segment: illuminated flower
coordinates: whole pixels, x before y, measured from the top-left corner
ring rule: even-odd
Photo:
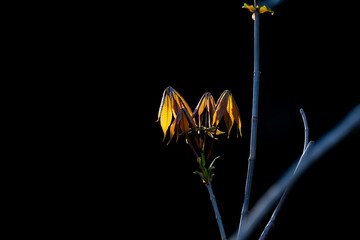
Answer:
[[[257,5],[255,10],[255,7],[253,5],[249,5],[245,3],[243,7],[244,8],[248,9],[250,12],[254,13],[252,16],[253,20],[255,16],[255,14],[256,8],[257,10],[260,14],[267,12],[270,12],[272,16],[275,13],[269,8],[265,5],[261,7],[259,7],[259,5]]]
[[[202,96],[193,113],[185,100],[176,90],[171,87],[167,87],[164,92],[159,110],[158,116],[164,135],[164,141],[166,136],[167,131],[170,126],[170,137],[168,145],[176,134],[176,142],[180,136],[185,136],[185,141],[190,147],[197,159],[201,172],[194,172],[200,175],[204,183],[209,184],[212,179],[214,167],[214,163],[217,157],[208,165],[214,143],[216,134],[217,135],[226,133],[219,130],[219,124],[223,118],[228,134],[228,138],[235,121],[236,126],[241,136],[241,123],[239,111],[234,98],[230,91],[227,90],[222,93],[216,104],[212,95],[208,92]],[[210,142],[206,137],[210,136]]]
[[[170,138],[168,144],[169,144],[176,132],[177,137],[176,141],[177,141],[179,136],[184,135],[187,135],[187,134],[191,132],[191,129],[196,129],[196,125],[192,118],[190,116],[187,109],[185,108],[181,108],[178,112],[173,122],[170,127]],[[186,143],[187,141],[188,143],[187,136],[186,137]],[[190,127],[191,124],[191,128]]]
[[[199,127],[203,126],[205,131],[216,134],[216,135],[224,133],[218,130],[218,126],[221,119],[224,119],[225,124],[228,130],[228,137],[231,131],[234,121],[235,121],[241,136],[241,123],[239,111],[234,98],[229,90],[225,90],[222,94],[215,105],[214,97],[209,93],[205,93],[200,100],[196,108],[195,109],[192,117],[195,119],[196,113],[198,116],[197,122]]]
[[[164,133],[164,140],[166,136],[166,133],[168,129],[171,124],[173,117],[176,118],[178,113],[180,109],[184,108],[190,116],[192,115],[192,111],[191,109],[185,100],[176,90],[169,86],[164,91],[162,99],[158,114],[158,118],[157,121],[161,120],[160,121],[160,124]]]
[[[228,138],[235,120],[236,127],[237,127],[240,134],[240,136],[242,136],[241,129],[241,122],[240,117],[239,110],[233,97],[233,96],[229,90],[225,90],[220,97],[217,102],[215,108],[215,114],[214,112],[213,118],[212,125],[218,128],[218,124],[219,124],[221,119],[224,119],[225,124],[228,130]]]
[[[167,87],[164,91],[158,115],[158,122],[160,119],[160,124],[164,133],[164,140],[167,132],[170,126],[170,139],[168,143],[171,141],[175,134],[177,135],[177,141],[179,136],[188,134],[193,131],[197,131],[199,147],[203,141],[202,136],[204,132],[211,137],[214,138],[213,136],[225,133],[218,129],[220,121],[223,119],[228,132],[228,138],[235,121],[236,127],[241,135],[241,123],[239,111],[234,98],[229,90],[224,91],[216,103],[211,93],[207,92],[201,98],[197,106],[193,112],[185,100],[176,90],[171,87]]]
[[[210,92],[206,92],[208,93],[203,94],[196,108],[195,109],[192,117],[195,118],[196,113],[198,116],[198,125],[201,126],[203,121],[205,120],[205,124],[204,122],[205,127],[211,127],[212,125],[213,116],[215,111],[215,101],[213,97]]]

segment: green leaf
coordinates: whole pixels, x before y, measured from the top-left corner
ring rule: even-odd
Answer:
[[[212,168],[216,160],[222,156],[218,156],[214,158],[209,167],[209,169]]]

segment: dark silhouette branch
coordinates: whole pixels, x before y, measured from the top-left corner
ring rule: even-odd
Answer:
[[[299,165],[295,174],[294,173],[299,161],[295,161],[292,165],[275,184],[273,184],[261,198],[253,208],[251,213],[244,221],[244,225],[238,239],[243,240],[248,237],[259,223],[273,207],[286,189],[290,189],[303,173],[323,155],[343,140],[352,132],[354,132],[360,128],[360,103],[337,125],[327,133],[324,135],[315,143],[310,142],[305,152],[301,157],[301,164]],[[229,240],[236,239],[237,230]]]
[[[280,200],[273,213],[269,221],[265,227],[259,239],[260,240],[265,240],[267,236],[272,228],[274,227],[277,216],[283,205],[287,197],[288,193],[288,189],[287,188],[281,197]],[[304,139],[304,148],[302,154],[303,155],[304,155],[309,144],[309,130],[306,115],[302,108],[301,110],[300,108],[300,113],[301,113],[304,125],[304,130],[305,134]],[[298,167],[299,167],[302,158],[300,158],[294,171],[294,175],[296,172]]]
[[[253,92],[252,115],[251,130],[250,149],[250,153],[248,161],[248,169],[246,182],[245,189],[244,199],[241,214],[239,226],[239,236],[241,231],[243,222],[248,212],[248,208],[249,204],[253,173],[256,156],[257,137],[258,115],[259,90],[260,76],[260,43],[259,39],[260,35],[260,21],[259,17],[260,13],[256,7],[260,1],[254,0],[255,11],[254,26],[254,65],[253,88]]]

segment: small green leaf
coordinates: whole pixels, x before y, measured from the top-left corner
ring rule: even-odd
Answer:
[[[218,156],[214,158],[209,167],[209,169],[212,168],[216,160],[222,156]]]
[[[202,166],[202,158],[200,157],[197,158],[197,164],[198,162],[199,166]]]

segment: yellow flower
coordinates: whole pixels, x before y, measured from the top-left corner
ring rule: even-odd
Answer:
[[[261,7],[260,8],[259,10],[260,14],[267,12],[270,12],[272,16],[274,13],[274,11],[273,11],[265,5]]]
[[[201,126],[205,118],[205,121],[204,126],[207,127],[211,127],[212,123],[213,116],[215,111],[215,101],[213,97],[210,92],[208,92],[204,94],[203,95],[194,111],[193,115],[192,116],[195,120],[195,115],[198,114],[198,125]]]
[[[245,8],[249,10],[250,12],[254,13],[255,11],[255,9],[253,5],[249,5],[245,3],[244,4],[243,8]]]
[[[255,13],[256,9],[258,9],[256,10],[261,14],[266,12],[270,12],[272,16],[275,13],[269,8],[265,5],[259,8],[259,5],[257,5],[255,10],[255,7],[253,5],[249,5],[245,3],[243,7],[244,8],[248,9],[250,12]],[[254,16],[255,16],[253,13],[252,17],[254,20]]]
[[[167,144],[169,144],[176,132],[177,137],[176,142],[178,141],[178,137],[182,135],[186,135],[186,142],[188,141],[187,139],[187,135],[192,129],[197,127],[195,123],[191,117],[190,116],[186,108],[181,108],[177,114],[173,122],[170,127],[170,138]],[[192,127],[190,129],[190,123]]]
[[[177,137],[177,141],[179,136],[185,135],[187,142],[188,140],[188,133],[195,132],[197,137],[195,137],[197,144],[200,149],[203,142],[202,133],[205,133],[212,138],[216,135],[225,133],[218,129],[221,119],[224,119],[225,125],[228,131],[228,138],[235,121],[241,136],[241,123],[239,111],[234,98],[230,91],[224,91],[216,103],[216,105],[212,95],[208,92],[203,95],[193,113],[185,100],[176,90],[171,87],[167,87],[164,91],[158,115],[158,122],[160,119],[160,124],[164,133],[164,141],[166,136],[167,131],[170,126],[170,137],[168,145],[176,133]]]
[[[220,97],[217,102],[215,108],[215,113],[214,113],[212,125],[218,128],[218,124],[219,124],[221,119],[223,118],[225,122],[225,124],[228,130],[228,136],[229,138],[230,132],[235,121],[237,127],[241,136],[242,136],[241,129],[241,122],[240,117],[239,110],[233,97],[233,96],[229,90],[225,90]]]
[[[160,121],[160,124],[164,133],[164,140],[166,136],[166,133],[172,121],[173,117],[176,118],[178,113],[182,108],[186,109],[186,110],[190,116],[192,115],[192,111],[191,109],[185,100],[176,90],[169,86],[164,91],[159,110],[158,114],[158,118],[157,121],[161,120]]]
[[[178,141],[179,136],[185,135],[185,142],[189,145],[197,160],[201,172],[197,171],[193,172],[200,176],[205,184],[209,184],[212,180],[215,160],[219,158],[219,156],[214,159],[209,166],[208,163],[213,147],[216,135],[225,133],[218,130],[220,121],[224,119],[225,125],[228,131],[228,139],[231,130],[235,122],[241,136],[241,124],[239,111],[234,98],[230,91],[226,90],[222,93],[216,104],[212,95],[208,92],[203,95],[193,113],[185,100],[176,90],[171,87],[167,87],[164,92],[159,110],[158,116],[164,135],[164,141],[170,125],[170,138],[167,144],[169,144],[175,135],[177,136],[176,141]],[[207,139],[207,136],[211,136],[210,143]]]
[[[226,126],[228,130],[228,138],[234,122],[235,121],[241,136],[241,124],[239,111],[234,98],[229,90],[227,90],[222,93],[216,104],[212,95],[208,92],[203,95],[193,113],[192,117],[195,121],[195,116],[198,115],[198,126],[203,128],[211,137],[213,137],[212,133],[216,135],[225,133],[217,129],[221,119],[223,118]]]

